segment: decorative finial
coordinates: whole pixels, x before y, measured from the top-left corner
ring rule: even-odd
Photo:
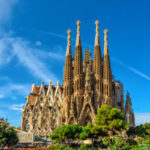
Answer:
[[[108,41],[107,36],[108,30],[106,28],[104,31],[104,39],[105,43],[107,43],[107,39]]]
[[[96,26],[96,30],[95,41],[95,47],[100,45],[99,36],[99,21],[97,19],[95,22]]]
[[[71,39],[71,30],[69,29],[67,30],[68,36],[68,43],[70,43]]]
[[[66,56],[71,54],[71,30],[69,29],[67,30],[68,36],[68,41],[66,53]]]
[[[81,22],[79,21],[77,21],[77,32],[76,45],[77,46],[81,45],[80,34],[80,26]]]
[[[43,85],[44,83],[42,80],[41,84]]]
[[[99,32],[99,21],[97,20],[95,21],[96,27],[96,32]]]
[[[53,84],[52,83],[51,79],[49,82],[49,85]]]
[[[80,32],[80,25],[81,23],[78,19],[77,24],[77,32]]]

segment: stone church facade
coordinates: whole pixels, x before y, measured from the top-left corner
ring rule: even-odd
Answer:
[[[102,58],[101,51],[101,46],[99,38],[99,21],[95,22],[96,26],[96,30],[94,50],[94,56],[93,61],[90,57],[90,50],[85,50],[84,53],[84,61],[83,61],[81,41],[80,34],[80,21],[77,21],[77,33],[75,49],[75,55],[76,56],[72,57],[71,48],[71,32],[72,31],[68,30],[68,36],[66,53],[66,57],[64,69],[63,81],[63,85],[60,85],[58,81],[56,85],[52,85],[51,80],[46,87],[42,81],[41,86],[33,84],[29,96],[26,97],[26,104],[22,111],[21,130],[33,132],[35,136],[48,136],[52,131],[58,127],[63,124],[79,124],[84,126],[89,122],[94,123],[95,118],[98,108],[105,104],[121,109],[125,116],[125,121],[131,126],[135,126],[134,114],[132,109],[132,105],[129,93],[127,93],[126,100],[126,104],[124,107],[124,95],[123,84],[113,79],[110,61],[108,46],[108,41],[107,36],[108,30],[104,30],[104,55]]]

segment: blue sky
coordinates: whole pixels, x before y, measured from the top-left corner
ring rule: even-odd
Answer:
[[[134,0],[91,0],[82,1],[76,0],[57,0],[53,1],[47,0],[0,0],[0,117],[8,116],[8,121],[15,126],[20,126],[21,122],[21,109],[25,102],[25,97],[29,94],[32,83],[40,84],[42,80],[47,84],[49,80],[52,80],[52,84],[56,84],[57,80],[62,84],[64,62],[65,58],[67,30],[72,29],[72,52],[74,56],[74,49],[76,34],[76,21],[79,20],[82,22],[81,27],[81,35],[82,49],[89,49],[93,54],[95,31],[95,20],[100,20],[100,37],[102,52],[103,54],[103,31],[106,27],[109,31],[108,36],[109,49],[111,58],[111,65],[113,73],[115,79],[120,80],[124,85],[124,89],[125,95],[128,90],[132,99],[133,107],[136,118],[136,124],[147,122],[150,122],[150,71],[149,67],[150,51],[150,29],[149,31],[150,23],[150,2],[147,0],[140,1]]]

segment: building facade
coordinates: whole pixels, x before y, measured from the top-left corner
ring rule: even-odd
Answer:
[[[107,104],[113,107],[119,108],[125,115],[125,121],[131,126],[135,126],[134,114],[132,108],[131,100],[128,92],[127,94],[126,101],[126,106],[124,106],[124,95],[123,84],[118,81],[115,81],[113,78],[110,61],[108,46],[108,41],[107,36],[108,30],[104,30],[104,55],[102,58],[101,51],[101,46],[99,38],[99,21],[95,22],[96,26],[96,30],[94,50],[94,56],[93,61],[90,57],[90,50],[84,50],[84,59],[83,61],[82,50],[80,32],[80,21],[77,21],[77,33],[75,49],[75,55],[76,56],[72,57],[71,46],[71,32],[72,31],[68,30],[68,36],[65,62],[63,80],[63,85],[60,85],[58,81],[56,85],[52,85],[51,80],[48,86],[44,86],[43,81],[40,86],[33,84],[29,96],[26,97],[27,102],[22,112],[21,130],[33,132],[35,136],[45,136],[49,135],[52,131],[58,127],[63,124],[79,124],[84,126],[89,122],[95,123],[94,122],[97,111],[103,104]]]

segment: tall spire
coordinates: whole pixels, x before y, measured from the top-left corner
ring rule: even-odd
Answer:
[[[68,33],[67,46],[66,53],[66,57],[64,71],[64,82],[67,81],[71,80],[72,74],[72,61],[71,46],[71,30],[68,30],[67,33]]]
[[[93,67],[93,71],[95,74],[96,77],[97,75],[96,79],[99,80],[98,77],[99,79],[101,75],[102,78],[102,74],[101,70],[102,64],[101,59],[102,61],[101,56],[101,51],[99,37],[99,28],[98,24],[99,26],[99,21],[97,20],[96,22],[95,20],[96,28],[95,43],[94,54]]]
[[[104,61],[103,68],[104,66],[103,74],[104,72],[103,76],[104,78],[111,81],[112,80],[111,69],[110,64],[110,60],[108,48],[108,45],[107,40],[108,42],[107,35],[108,31],[106,28],[104,31],[104,59],[103,63]]]
[[[104,31],[104,51],[103,66],[103,91],[104,103],[107,104],[111,105],[112,107],[114,104],[114,100],[112,96],[113,96],[112,89],[112,73],[110,63],[110,59],[108,50],[107,37],[108,30],[106,28]]]
[[[76,41],[75,50],[74,65],[74,76],[79,75],[83,73],[83,67],[82,52],[81,44],[80,33],[80,26],[81,22],[79,21],[77,21],[77,34]]]
[[[66,53],[66,56],[71,55],[71,30],[69,30],[67,31],[68,35],[68,41]]]
[[[125,120],[127,124],[128,122],[130,128],[132,125],[134,128],[135,124],[135,119],[132,107],[131,99],[128,91],[127,90],[126,100],[125,113]]]
[[[94,85],[95,89],[95,93],[97,96],[97,102],[95,102],[95,107],[97,108],[101,106],[102,94],[102,65],[101,50],[99,36],[99,21],[97,20],[95,21],[96,27],[95,42],[94,51],[93,66],[94,79],[95,79]]]
[[[96,30],[95,41],[95,47],[100,45],[99,36],[99,21],[97,19],[95,22],[96,26]]]
[[[107,35],[108,31],[106,28],[104,31],[104,56],[107,55],[109,55],[108,49],[108,45],[107,41],[108,41]]]
[[[81,45],[80,34],[80,25],[81,23],[78,19],[77,24],[77,32],[76,43],[76,47],[80,45]]]
[[[66,57],[64,69],[63,87],[63,97],[64,95],[63,101],[64,105],[62,107],[62,112],[64,115],[61,119],[63,123],[68,123],[67,120],[68,120],[69,112],[71,108],[70,106],[71,102],[71,97],[73,90],[73,75],[72,77],[73,73],[72,62],[71,45],[71,30],[69,30],[67,31],[68,35],[67,46],[66,53]],[[57,82],[57,88],[59,89],[60,87],[59,82]]]
[[[74,64],[74,98],[77,104],[76,108],[77,110],[77,116],[79,116],[81,111],[82,106],[81,102],[82,103],[81,97],[83,96],[83,82],[84,84],[83,77],[83,66],[82,51],[81,43],[80,34],[80,23],[81,25],[80,21],[77,21],[77,33],[76,42],[75,49]]]

